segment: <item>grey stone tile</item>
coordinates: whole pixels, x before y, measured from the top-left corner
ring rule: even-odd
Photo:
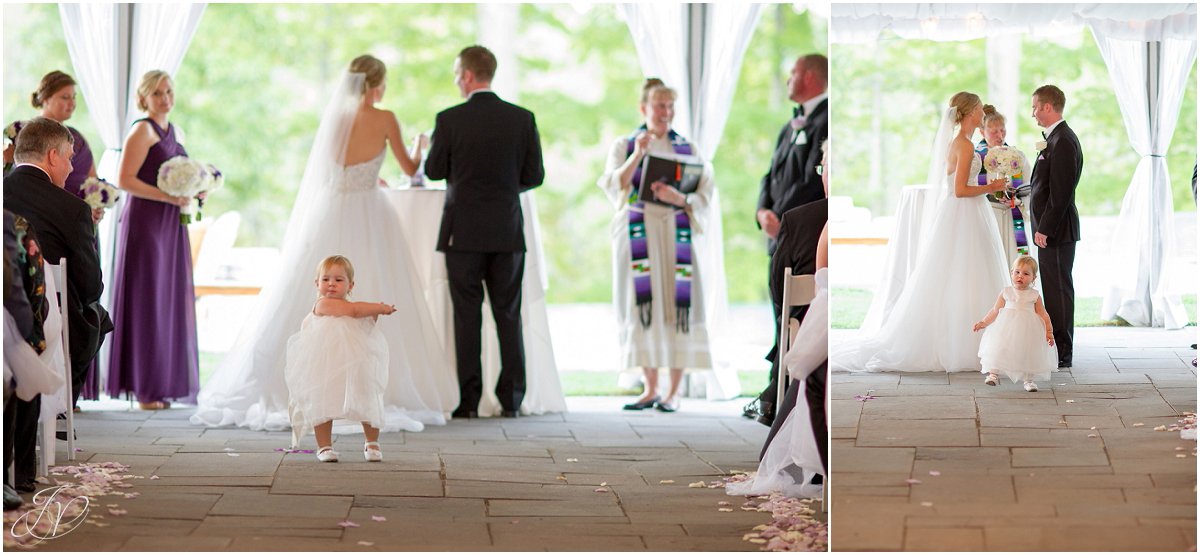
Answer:
[[[1109,466],[1109,461],[1102,447],[1098,445],[1094,447],[1065,448],[1047,447],[1017,447],[1012,449],[1012,467],[1095,466]]]
[[[1101,432],[1089,430],[1058,429],[1018,428],[1003,428],[999,429],[983,428],[980,432],[980,442],[982,446],[1005,447],[1090,447],[1092,443],[1102,447]]]
[[[905,551],[982,551],[984,547],[983,528],[966,528],[956,529],[934,528],[925,528],[911,525],[907,528],[904,546]]]
[[[281,453],[236,453],[238,457],[232,457],[225,453],[181,453],[173,456],[159,467],[156,473],[160,476],[208,476],[235,477],[269,476],[273,475],[283,456]]]
[[[975,403],[969,396],[923,396],[916,399],[905,397],[880,397],[862,403],[862,415],[864,420],[869,417],[886,417],[892,419],[914,420],[921,419],[974,419],[976,415]]]
[[[330,495],[334,496],[375,495],[443,497],[443,487],[438,472],[402,472],[384,473],[369,471],[346,470],[329,468],[298,471],[281,472],[275,479],[270,490],[271,494]],[[313,465],[334,466],[313,461]],[[367,466],[371,464],[364,461],[359,466]],[[352,466],[339,463],[337,466]]]
[[[596,493],[593,502],[585,502],[578,500],[563,501],[559,500],[513,500],[509,499],[489,500],[487,506],[488,516],[516,517],[529,516],[622,516],[623,512],[617,503],[616,497],[610,493]]]
[[[290,515],[282,516],[239,515],[235,516],[209,515],[193,532],[192,536],[203,537],[237,537],[254,536],[337,539],[342,537],[344,529],[338,525],[342,517],[328,515],[323,517]]]
[[[232,538],[206,535],[197,535],[193,534],[184,538],[169,536],[131,536],[126,542],[122,544],[120,550],[125,551],[155,552],[192,551],[222,551],[231,544]]]
[[[264,494],[256,492],[235,492],[224,495],[210,511],[209,515],[247,516],[258,517],[274,516],[285,517],[320,517],[340,520],[348,514],[353,497],[349,496],[336,497],[329,495],[298,495]]]
[[[935,478],[929,472],[939,472],[944,475],[963,474],[986,474],[990,468],[1010,468],[1010,449],[1002,447],[918,447],[915,452],[912,477],[923,480]]]
[[[851,443],[841,440],[831,442],[829,455],[832,480],[836,484],[836,476],[840,473],[863,472],[910,472],[912,468],[915,449],[911,447],[858,447]]]
[[[972,419],[920,420],[896,419],[873,416],[864,416],[861,420],[856,445],[860,447],[898,447],[907,446],[911,447],[930,446],[944,447],[963,446],[979,446],[979,437],[976,422]],[[831,468],[836,468],[835,463],[831,463]]]

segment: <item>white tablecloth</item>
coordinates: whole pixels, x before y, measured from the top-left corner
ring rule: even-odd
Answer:
[[[548,283],[541,243],[534,192],[521,194],[527,249],[526,253],[521,312],[526,361],[526,392],[521,409],[522,414],[542,414],[546,412],[566,412],[566,406],[559,379],[551,341],[545,298]],[[453,367],[455,359],[453,315],[444,256],[436,248],[446,190],[431,189],[394,189],[387,192],[390,201],[399,214],[409,248],[415,262],[433,320]],[[490,308],[486,300],[483,309],[484,327],[482,337],[484,391],[478,411],[481,416],[497,416],[501,409],[494,392],[500,369],[499,349]]]

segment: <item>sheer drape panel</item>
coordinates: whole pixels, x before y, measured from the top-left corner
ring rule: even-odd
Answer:
[[[692,128],[691,99],[688,59],[688,6],[670,3],[639,3],[635,4],[622,4],[618,6],[619,13],[623,16],[631,33],[643,73],[648,77],[658,77],[679,93],[675,103],[675,128],[681,130],[694,142],[697,138],[688,133]]]
[[[708,5],[704,44],[703,66],[700,90],[692,92],[694,98],[693,105],[699,105],[701,117],[693,118],[690,135],[706,159],[712,160],[719,145],[730,110],[745,52],[757,26],[762,10],[762,4],[725,3]]]
[[[131,35],[130,67],[129,80],[130,93],[127,102],[127,126],[138,112],[136,104],[136,88],[142,75],[148,70],[161,69],[175,76],[202,16],[206,4],[191,4],[181,5],[165,4],[137,4],[133,14],[133,25]]]
[[[1110,274],[1110,286],[1102,304],[1101,317],[1107,319],[1117,316],[1136,326],[1179,328],[1187,325],[1188,319],[1179,297],[1168,294],[1170,270],[1175,256],[1174,215],[1169,175],[1165,158],[1176,124],[1188,76],[1196,56],[1196,39],[1166,38],[1160,41],[1127,40],[1105,36],[1092,29],[1109,72],[1132,148],[1142,157],[1133,176],[1123,201],[1114,236],[1111,252],[1135,263],[1115,265]]]

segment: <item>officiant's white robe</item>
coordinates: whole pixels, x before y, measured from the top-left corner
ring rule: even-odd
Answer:
[[[604,174],[597,181],[616,211],[610,226],[613,262],[613,298],[619,329],[620,369],[629,370],[643,367],[701,369],[721,368],[720,357],[713,354],[713,324],[723,321],[728,308],[723,263],[723,248],[719,200],[716,192],[711,165],[703,161],[704,170],[699,186],[686,210],[691,221],[693,241],[693,268],[690,321],[688,333],[677,330],[675,298],[675,208],[649,203],[645,204],[645,223],[653,300],[651,325],[647,328],[642,325],[637,306],[631,266],[628,189],[622,189],[617,169],[627,158],[627,136],[612,143]],[[722,371],[708,386],[708,398],[730,398],[739,394],[735,373]],[[669,139],[663,137],[650,141],[650,153],[674,155]]]

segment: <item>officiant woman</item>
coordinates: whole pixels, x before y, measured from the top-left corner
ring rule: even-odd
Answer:
[[[637,401],[624,407],[627,411],[655,408],[666,413],[678,410],[684,369],[702,370],[714,367],[709,332],[709,313],[714,306],[723,305],[725,292],[708,287],[713,275],[723,272],[719,212],[712,209],[714,190],[712,167],[700,158],[698,148],[671,128],[676,92],[654,77],[644,82],[639,106],[644,123],[630,134],[613,141],[604,172],[597,183],[617,211],[610,226],[613,258],[613,299],[618,322],[621,370],[643,369],[645,392]],[[647,154],[691,157],[705,167],[697,191],[686,194],[660,181],[649,185],[659,203],[640,200],[642,162]],[[667,388],[659,388],[659,369],[669,368],[670,382]]]

